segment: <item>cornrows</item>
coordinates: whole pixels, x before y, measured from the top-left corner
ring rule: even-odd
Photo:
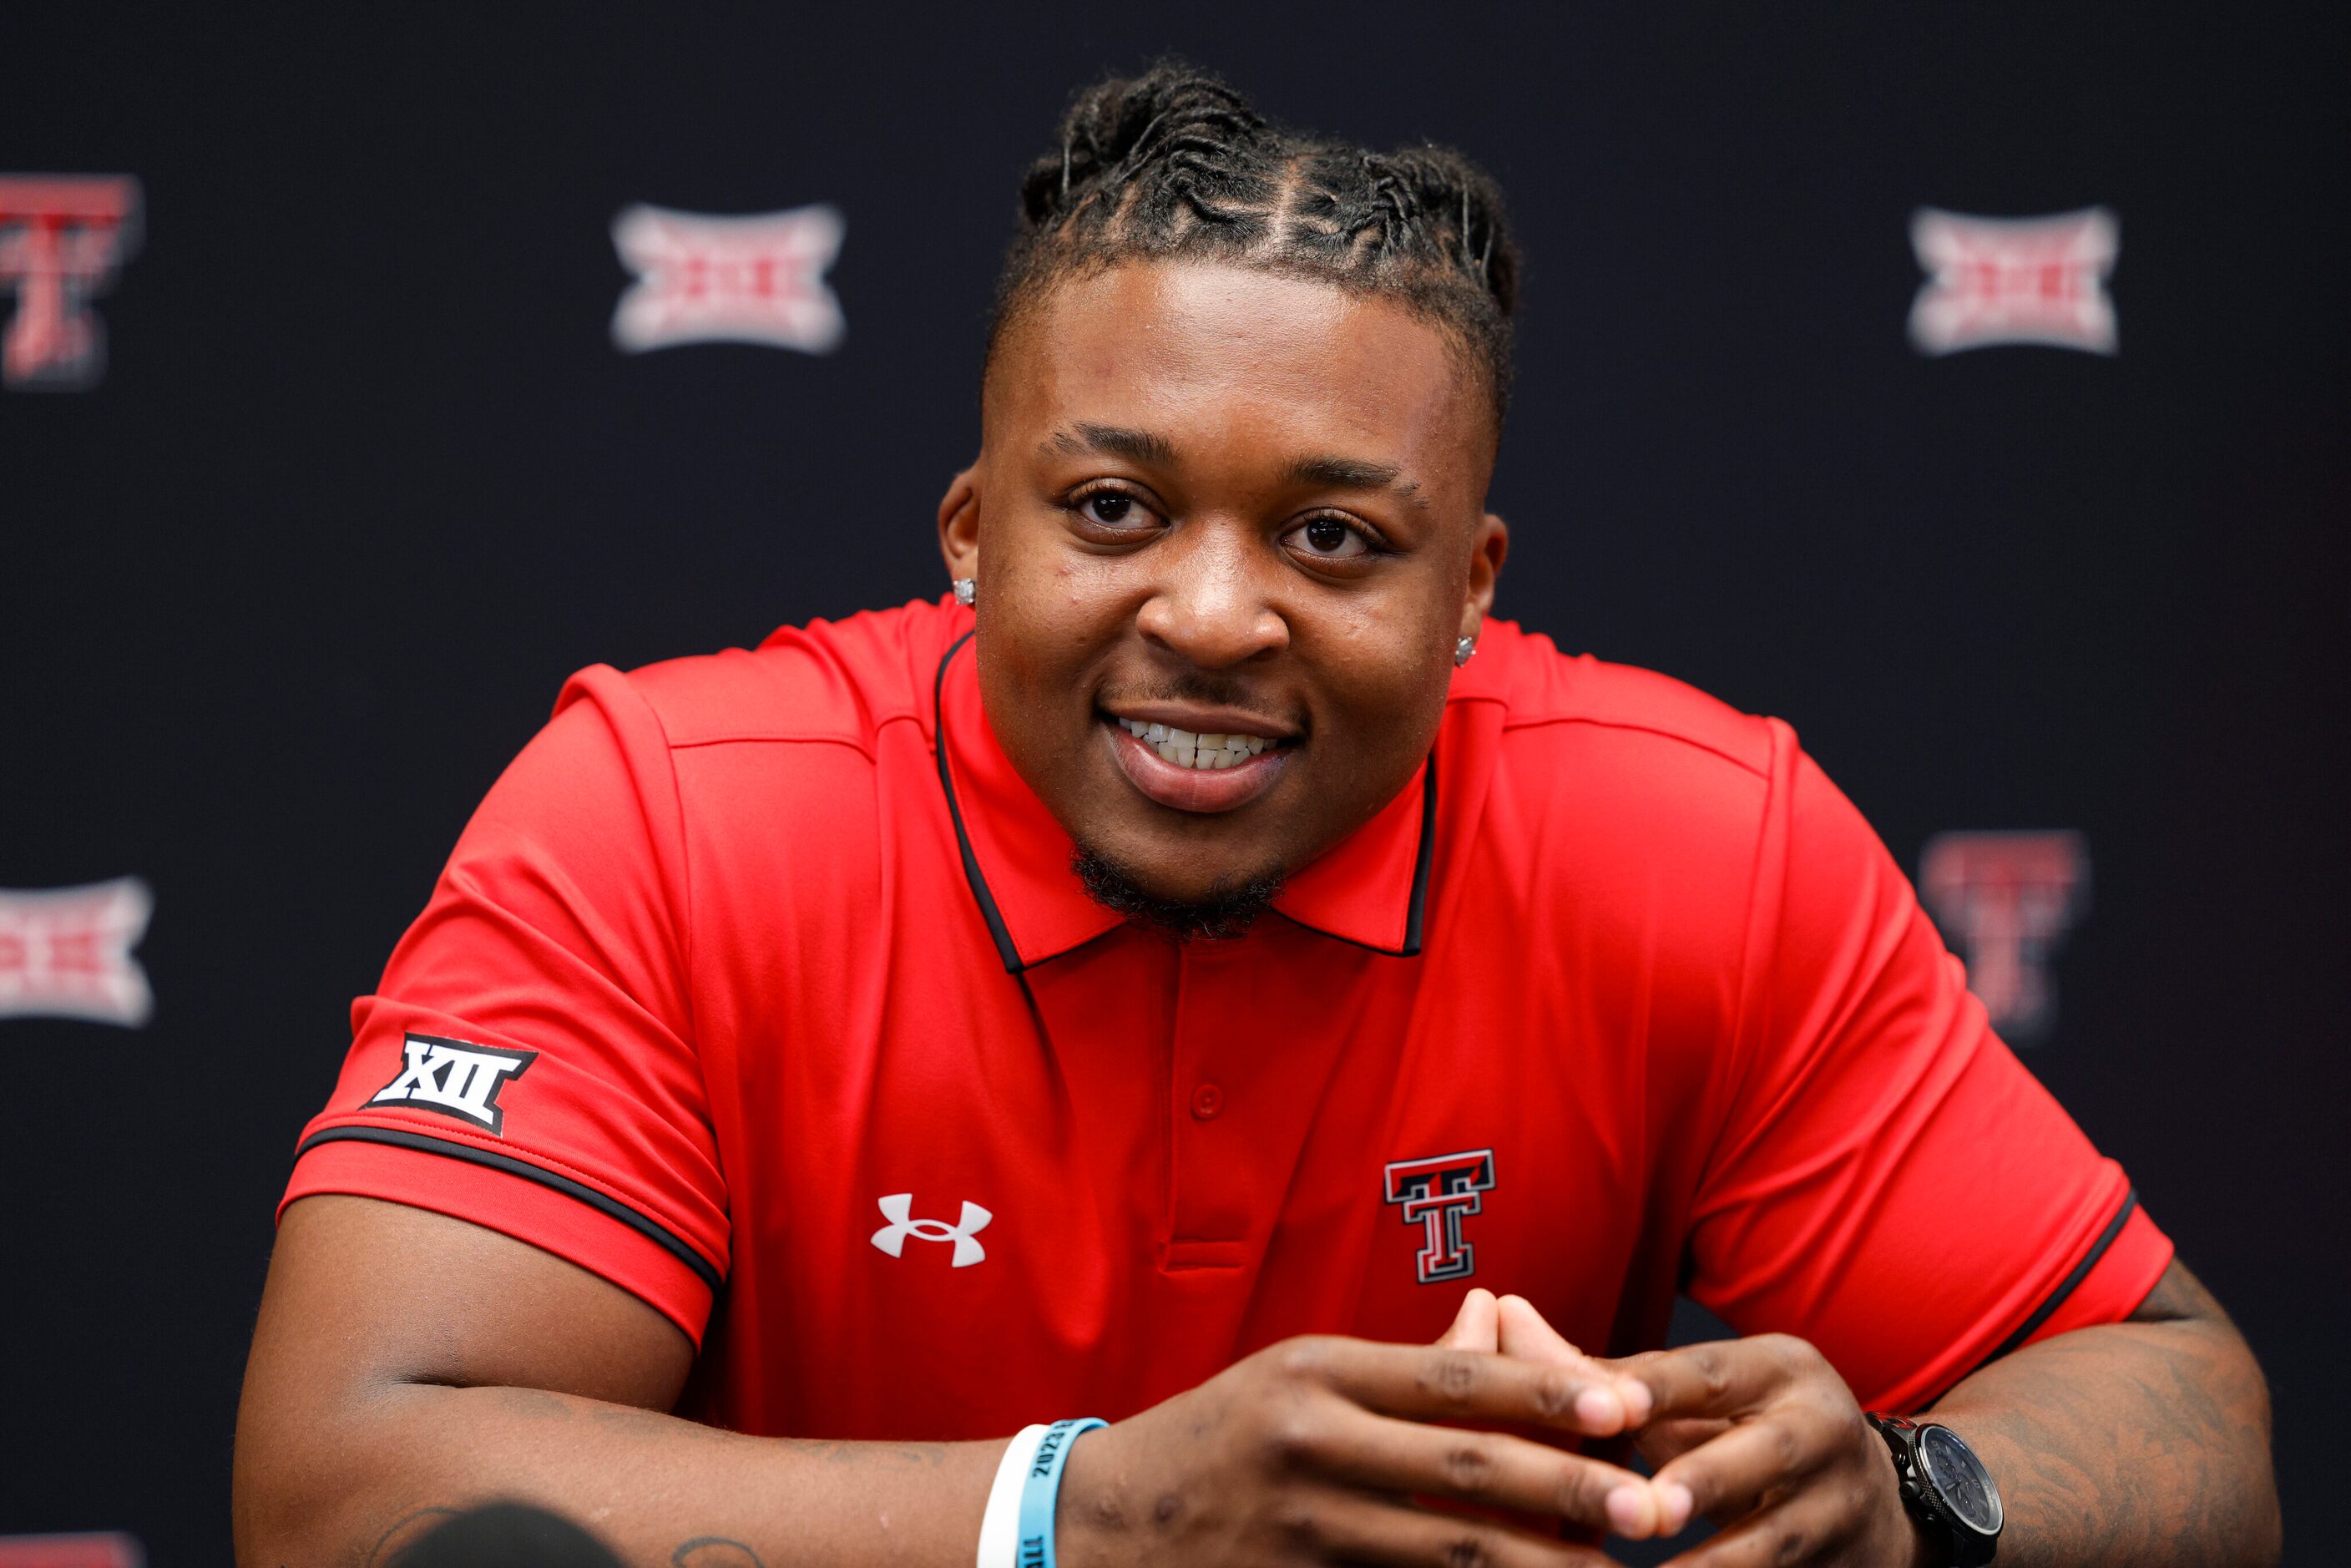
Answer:
[[[1046,283],[1124,261],[1198,256],[1324,279],[1343,287],[1387,295],[1450,330],[1487,368],[1498,418],[1508,401],[1519,263],[1497,184],[1460,153],[1433,145],[1383,153],[1286,130],[1269,122],[1223,82],[1178,62],[1165,62],[1136,78],[1105,79],[1080,94],[1062,120],[1058,149],[1032,163],[1021,183],[1021,224],[999,278],[990,342]]]

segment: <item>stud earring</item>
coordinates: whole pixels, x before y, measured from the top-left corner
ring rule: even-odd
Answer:
[[[1476,651],[1477,640],[1474,636],[1465,636],[1458,639],[1454,652],[1454,661],[1457,666],[1466,665]]]
[[[953,594],[957,603],[967,608],[973,607],[976,600],[976,580],[970,576],[955,579],[952,585]]]

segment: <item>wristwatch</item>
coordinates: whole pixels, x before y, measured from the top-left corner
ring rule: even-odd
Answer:
[[[1938,1551],[1940,1563],[1949,1568],[1976,1568],[1993,1562],[2004,1516],[1997,1486],[1979,1458],[1957,1434],[1941,1425],[1919,1425],[1889,1414],[1867,1411],[1865,1417],[1888,1444],[1905,1508]]]

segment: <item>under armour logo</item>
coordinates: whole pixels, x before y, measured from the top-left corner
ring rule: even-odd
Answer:
[[[991,1212],[975,1202],[964,1200],[958,1223],[951,1227],[943,1221],[932,1219],[914,1220],[911,1217],[912,1193],[902,1193],[877,1198],[878,1209],[891,1222],[870,1238],[874,1247],[893,1258],[902,1255],[905,1240],[910,1235],[923,1240],[955,1243],[951,1267],[963,1268],[981,1262],[986,1255],[984,1247],[976,1236],[993,1220]]]
[[[502,1131],[503,1108],[497,1104],[498,1093],[509,1079],[520,1076],[539,1053],[487,1047],[465,1041],[411,1033],[404,1040],[405,1064],[400,1075],[369,1100],[368,1104],[398,1103],[470,1120],[496,1134]]]
[[[1462,1238],[1462,1218],[1481,1210],[1482,1194],[1494,1186],[1494,1155],[1490,1148],[1391,1163],[1384,1166],[1384,1202],[1402,1207],[1404,1221],[1424,1226],[1424,1245],[1416,1259],[1418,1281],[1430,1283],[1467,1277],[1475,1270],[1474,1248]]]

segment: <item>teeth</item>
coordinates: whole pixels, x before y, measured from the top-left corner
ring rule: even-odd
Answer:
[[[1233,767],[1277,744],[1264,736],[1218,733],[1197,734],[1165,725],[1119,718],[1120,727],[1154,749],[1164,760],[1177,766],[1206,770],[1217,770]]]

